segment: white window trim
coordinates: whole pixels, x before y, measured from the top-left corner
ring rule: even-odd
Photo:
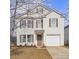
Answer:
[[[20,21],[20,28],[26,28],[26,20],[24,19]]]
[[[34,21],[30,19],[28,20],[27,21],[27,28],[33,28],[34,27],[33,22]],[[31,23],[28,23],[29,20]]]
[[[26,35],[21,35],[20,36],[20,43],[26,42]],[[25,36],[25,38],[23,37]]]
[[[34,39],[34,36],[31,34],[27,35],[27,40],[28,43],[32,43]],[[30,38],[28,38],[28,36],[30,36]],[[30,42],[29,40],[30,39]]]
[[[41,19],[37,19],[36,22],[36,28],[43,28],[43,20]]]
[[[55,28],[58,27],[58,18],[49,18],[49,27]]]

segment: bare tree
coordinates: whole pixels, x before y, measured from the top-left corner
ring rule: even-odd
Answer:
[[[42,3],[46,1],[44,0],[14,0],[14,3],[13,0],[9,0],[13,3],[10,4],[10,9],[11,15],[10,20],[11,18],[11,24],[10,22],[11,25],[10,30],[13,31],[14,31],[14,29],[18,28],[16,27],[17,23],[15,24],[16,17],[20,17],[24,15],[24,14],[28,14],[29,10],[31,10],[36,6],[39,4],[44,4]],[[21,20],[18,22],[19,23]],[[19,27],[19,26],[18,25],[18,27]]]

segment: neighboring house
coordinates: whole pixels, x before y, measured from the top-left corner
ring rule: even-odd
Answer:
[[[65,45],[69,45],[69,25],[67,25],[64,29],[64,43]]]
[[[48,7],[44,5],[39,5],[35,7],[35,8],[28,12],[28,14],[26,14],[16,19],[16,22],[19,22],[17,25],[18,28],[16,29],[17,35],[17,45],[20,46],[20,45],[25,46],[25,45],[30,46],[42,47],[43,46],[63,46],[64,44],[64,16],[62,14],[55,10],[51,9]],[[18,27],[19,26],[21,27]]]

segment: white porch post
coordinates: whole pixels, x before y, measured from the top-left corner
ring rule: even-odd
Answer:
[[[34,36],[34,45],[37,46],[37,37],[35,33]]]

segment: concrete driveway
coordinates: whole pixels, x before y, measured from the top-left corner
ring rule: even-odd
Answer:
[[[54,58],[52,59],[69,59],[69,48],[67,47],[47,47],[47,49],[52,57]]]

